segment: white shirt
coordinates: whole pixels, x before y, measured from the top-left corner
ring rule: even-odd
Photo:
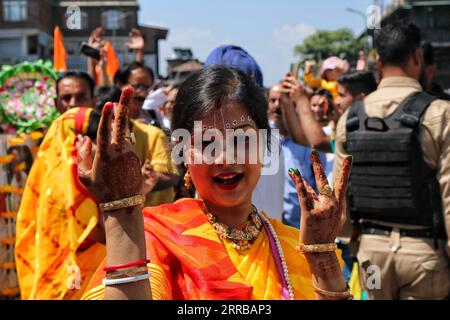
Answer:
[[[325,170],[327,177],[328,180],[330,184],[333,183],[333,178],[332,174],[335,156],[335,154],[333,153],[326,153],[326,159]],[[323,129],[324,133],[328,136],[331,136],[333,130],[331,125],[330,125],[323,127]]]
[[[275,174],[271,175],[261,175],[257,185],[253,193],[253,197],[252,199],[253,203],[259,211],[263,211],[271,217],[276,219],[282,222],[282,215],[284,206],[283,197],[284,193],[285,165],[284,155],[282,149],[279,149],[279,167]]]

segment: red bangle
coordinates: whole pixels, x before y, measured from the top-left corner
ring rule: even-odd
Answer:
[[[125,264],[116,265],[116,266],[105,267],[104,266],[103,271],[109,272],[107,271],[115,271],[120,269],[124,269],[124,268],[140,266],[146,264],[150,262],[149,260],[141,260],[137,261]]]

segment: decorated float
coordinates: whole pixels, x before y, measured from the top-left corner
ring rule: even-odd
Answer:
[[[20,299],[20,292],[16,272],[14,255],[15,233],[15,222],[27,176],[32,164],[34,156],[47,128],[59,115],[55,107],[54,102],[56,95],[54,84],[57,76],[51,62],[38,61],[32,63],[26,62],[13,66],[4,66],[0,72],[0,247],[0,299]]]

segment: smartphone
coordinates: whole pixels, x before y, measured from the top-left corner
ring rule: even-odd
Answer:
[[[81,46],[80,47],[80,52],[85,55],[89,57],[93,58],[97,60],[100,60],[101,56],[100,54],[100,50],[91,46],[86,42],[82,42]]]
[[[293,77],[298,80],[298,76],[300,65],[300,63],[291,63],[290,68],[290,72],[292,76]]]

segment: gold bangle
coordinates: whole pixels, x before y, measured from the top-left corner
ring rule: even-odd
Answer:
[[[99,206],[101,210],[101,211],[105,212],[109,211],[113,211],[125,208],[144,204],[145,200],[145,196],[141,195],[136,195],[138,196],[135,196],[110,202],[106,203],[100,203]]]
[[[308,245],[302,244],[300,245],[295,249],[299,252],[304,254],[307,253],[318,253],[331,252],[336,251],[337,247],[337,243],[330,243],[326,244],[316,244]]]
[[[346,290],[342,292],[334,292],[321,289],[313,285],[315,292],[319,294],[330,298],[342,300],[351,300],[353,299],[353,295],[350,293],[348,285]]]

